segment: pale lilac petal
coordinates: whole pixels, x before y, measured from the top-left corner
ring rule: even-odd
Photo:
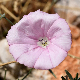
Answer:
[[[48,49],[44,50],[37,60],[34,67],[36,69],[40,69],[44,70],[53,68],[53,67],[50,57],[48,50],[46,50]]]
[[[12,54],[16,61],[27,66],[31,68],[40,69],[46,70],[47,69],[51,69],[57,66],[64,60],[67,55],[67,53],[71,46],[71,32],[69,28],[69,27],[64,19],[61,19],[59,15],[57,14],[50,14],[43,12],[39,10],[38,10],[34,12],[31,12],[27,15],[23,16],[23,18],[16,24],[12,26],[8,33],[7,38],[6,36],[9,45],[9,49],[11,54]]]
[[[20,54],[21,55],[28,52],[28,51],[33,49],[37,47],[36,45],[24,44],[12,44],[14,45],[10,45],[9,50],[11,54],[12,54],[16,61],[19,56],[20,58]]]
[[[23,43],[24,44],[25,43],[29,44],[28,43],[29,40],[31,44],[35,44],[36,40],[40,39],[39,38],[44,36],[44,32],[45,34],[46,32],[50,27],[55,20],[59,18],[58,14],[50,14],[39,11],[36,11],[36,12],[35,16],[33,12],[32,13],[28,15],[23,17],[18,23],[11,27],[11,28],[8,33],[7,37],[9,44],[9,45],[14,43],[18,44],[19,42],[20,44]],[[44,28],[45,31],[43,31]],[[49,17],[46,17],[47,16]]]
[[[63,49],[68,52],[71,47],[71,42],[72,44],[71,37],[71,33],[68,34],[64,35],[63,35],[60,37],[51,39],[51,43],[52,43]]]
[[[18,26],[18,29],[21,33],[22,31],[25,32],[25,35],[30,38],[37,39],[41,36],[43,36],[43,30],[41,28],[41,24],[42,20],[37,16],[35,14],[34,17],[30,15],[22,17],[24,18],[25,17],[26,19],[26,23],[23,23],[22,21],[22,25],[25,24],[25,26],[26,27],[20,26]],[[28,24],[27,26],[26,24],[27,22]],[[36,16],[36,21],[35,19]],[[37,33],[38,33],[38,34],[37,35]]]
[[[40,26],[42,29],[42,31],[43,29],[42,34],[43,32],[45,37],[47,34],[47,32],[51,26],[60,16],[57,14],[50,14],[43,12],[39,10],[38,9],[35,13],[33,12],[32,12],[28,15],[31,17],[30,22],[31,20],[31,25],[35,24],[33,25],[37,27],[39,26],[36,26],[35,22],[41,21],[41,25],[40,23],[41,26]],[[40,32],[41,32],[41,30],[37,31]]]
[[[44,36],[47,36],[47,33],[50,28],[55,21],[59,18],[59,15],[57,14],[44,14],[42,24],[44,25],[42,27],[44,31]],[[46,18],[46,16],[47,16],[47,17]]]
[[[25,19],[27,24],[28,21],[28,24],[25,29],[28,31],[25,31],[25,35],[27,32],[27,36],[32,38],[35,39],[39,39],[39,37],[47,36],[46,35],[48,30],[55,20],[56,21],[59,17],[59,15],[57,14],[50,14],[43,12],[42,12],[38,10],[37,12],[36,10],[34,14],[34,12],[30,12],[28,15],[28,16],[24,16],[23,19],[25,17],[27,19]],[[18,28],[24,31],[24,27],[23,26],[21,26],[19,27]],[[46,16],[47,16],[47,17],[46,18]],[[23,23],[22,22],[22,24],[23,24]],[[29,26],[28,27],[28,25],[29,25]],[[38,34],[37,35],[37,33],[38,33]]]
[[[11,27],[11,28],[8,32],[8,34],[6,38],[7,38],[8,42],[9,45],[14,44],[35,44],[40,36],[43,36],[42,30],[40,26],[41,26],[41,20],[37,21],[33,24],[32,25],[30,19],[33,20],[30,18],[29,17],[31,16],[24,16],[19,22]],[[35,24],[35,25],[34,26],[34,24]],[[38,33],[38,34],[37,35],[37,33]]]
[[[53,44],[51,44],[48,48],[50,57],[51,59],[51,63],[52,61],[53,67],[54,67],[58,66],[65,58],[67,56],[67,52],[57,46]]]
[[[26,37],[26,33],[25,35],[24,31],[20,31],[15,27],[17,26],[12,26],[10,30],[9,29],[8,34],[6,38],[7,38],[8,42],[9,45],[14,44],[33,44],[31,45],[35,44],[36,45],[37,40],[35,40],[32,38]]]
[[[47,33],[47,37],[50,39],[53,38],[57,38],[63,35],[70,34],[71,32],[69,27],[67,23],[64,19],[59,18],[59,19],[56,20],[50,28]]]
[[[34,66],[37,60],[43,51],[44,50],[38,47],[36,48],[35,48],[31,50],[29,50],[29,51],[22,54],[17,60],[17,62],[18,62],[25,65],[26,66],[33,68],[34,68]]]

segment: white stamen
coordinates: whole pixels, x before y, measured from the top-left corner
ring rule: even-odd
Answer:
[[[47,37],[42,37],[44,38],[40,37],[38,43],[37,41],[38,46],[40,46],[44,48],[46,48],[49,44],[51,42],[49,42]]]

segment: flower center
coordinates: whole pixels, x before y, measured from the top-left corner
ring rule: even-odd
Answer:
[[[47,37],[42,37],[44,38],[40,37],[38,43],[37,41],[38,46],[40,46],[44,48],[46,48],[49,44],[51,42],[49,42]]]

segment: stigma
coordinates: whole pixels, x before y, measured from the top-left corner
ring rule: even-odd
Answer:
[[[40,45],[42,48],[46,48],[49,44],[50,43],[47,37],[40,37],[37,43],[39,47]]]

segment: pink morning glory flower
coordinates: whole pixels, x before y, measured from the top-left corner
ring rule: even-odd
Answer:
[[[39,10],[38,10],[34,12],[31,12],[27,15],[23,16],[23,17],[19,22],[12,26],[8,33],[7,38],[7,39],[9,46],[10,53],[12,54],[15,60],[21,64],[25,64],[23,65],[27,66],[31,68],[40,69],[46,70],[47,69],[51,69],[59,65],[65,58],[66,57],[69,50],[71,46],[71,32],[69,27],[65,20],[61,18],[60,17],[58,14],[50,14],[43,12]]]

